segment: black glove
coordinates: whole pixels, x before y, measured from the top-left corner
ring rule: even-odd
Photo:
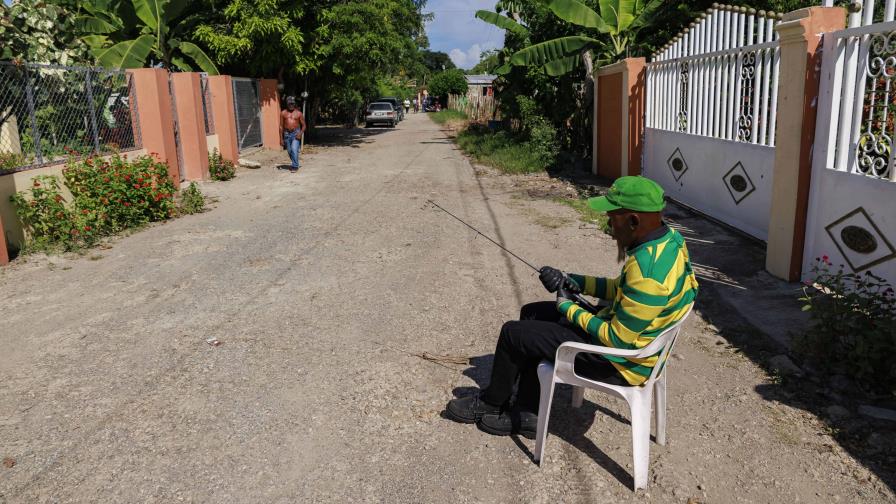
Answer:
[[[575,294],[565,285],[561,285],[557,292],[557,298],[556,303],[559,310],[562,303],[569,301],[575,302]]]
[[[539,279],[547,290],[552,293],[556,292],[564,282],[565,276],[563,272],[549,266],[544,266],[539,271]]]

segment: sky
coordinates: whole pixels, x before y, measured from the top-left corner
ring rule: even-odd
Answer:
[[[503,30],[488,24],[474,17],[475,12],[480,9],[493,10],[497,0],[429,0],[423,12],[433,12],[435,19],[427,24],[426,30],[430,43],[430,50],[446,52],[457,67],[468,69],[480,61],[480,52],[487,50],[503,47]]]

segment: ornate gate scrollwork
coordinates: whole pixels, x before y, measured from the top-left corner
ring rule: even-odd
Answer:
[[[749,142],[752,140],[753,116],[753,108],[755,75],[757,54],[756,52],[748,52],[743,54],[740,74],[741,86],[741,96],[739,102],[737,140],[744,142]]]
[[[856,148],[856,170],[863,174],[878,178],[889,178],[889,163],[890,154],[893,147],[892,135],[896,113],[896,104],[894,100],[893,77],[896,77],[896,32],[872,34],[866,66],[864,70],[864,93],[862,107],[861,133]]]
[[[680,84],[680,102],[678,116],[678,132],[686,132],[688,128],[688,104],[689,82],[689,62],[685,61],[679,64]]]

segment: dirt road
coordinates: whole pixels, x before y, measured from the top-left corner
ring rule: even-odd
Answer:
[[[691,317],[671,367],[669,446],[652,445],[651,488],[636,495],[630,491],[631,451],[627,412],[621,403],[589,392],[582,410],[569,410],[569,390],[561,389],[555,404],[546,461],[540,469],[529,459],[530,441],[493,437],[439,417],[446,400],[487,382],[495,339],[503,321],[515,317],[521,303],[548,298],[531,271],[425,202],[432,198],[535,262],[596,274],[616,275],[614,244],[596,229],[582,228],[571,208],[529,197],[509,178],[473,168],[422,113],[391,129],[355,130],[306,155],[298,175],[273,168],[288,161],[284,151],[260,153],[261,170],[241,170],[234,181],[203,185],[203,191],[219,199],[211,211],[150,228],[79,257],[28,258],[0,271],[0,454],[15,465],[0,468],[0,502],[598,502],[616,499],[641,502],[883,502],[894,498],[890,489],[837,446],[814,416],[764,397],[757,391],[770,380],[755,364],[735,352],[699,316]],[[471,359],[471,366],[422,359],[423,353]]]

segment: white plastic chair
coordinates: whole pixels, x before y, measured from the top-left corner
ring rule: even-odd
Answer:
[[[634,490],[646,488],[648,479],[651,412],[652,397],[656,397],[656,442],[661,445],[666,444],[666,391],[668,359],[682,325],[690,314],[690,309],[681,320],[656,337],[650,344],[640,349],[629,350],[572,342],[564,343],[558,348],[554,365],[546,361],[539,363],[538,372],[541,389],[534,460],[540,465],[543,458],[554,387],[557,383],[573,385],[572,407],[582,406],[585,386],[626,400],[630,408],[634,466]],[[592,380],[576,375],[574,368],[575,357],[580,353],[587,353],[632,358],[645,358],[659,353],[659,358],[648,380],[641,386],[616,385]]]

